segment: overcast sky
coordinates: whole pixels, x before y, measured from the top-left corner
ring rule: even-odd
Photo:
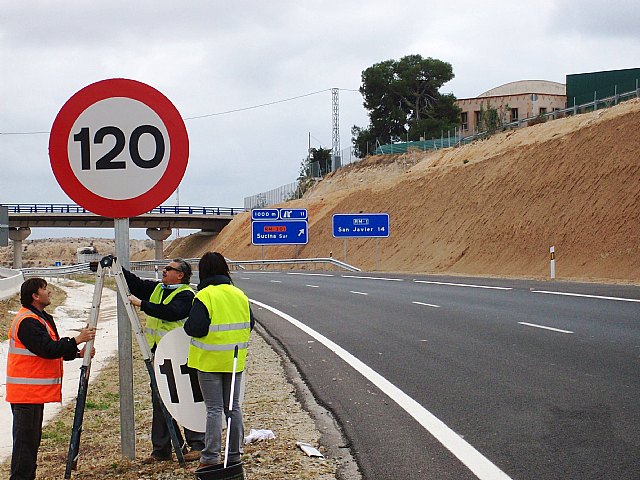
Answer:
[[[237,2],[141,0],[131,1],[3,1],[0,19],[0,163],[0,203],[71,203],[52,174],[48,153],[49,131],[60,108],[74,93],[90,84],[107,78],[129,78],[149,84],[169,98],[185,120],[191,146],[188,167],[179,189],[179,204],[242,207],[244,198],[295,181],[311,135],[311,147],[331,148],[332,121],[331,88],[340,88],[340,139],[343,150],[350,146],[352,125],[366,127],[368,120],[359,92],[362,71],[375,63],[415,53],[452,63],[455,78],[441,89],[460,98],[473,97],[491,88],[516,80],[539,79],[564,83],[566,74],[640,67],[640,3],[636,0],[569,0],[467,1],[447,2],[396,0],[344,1],[241,1]],[[44,229],[33,229],[32,238],[42,237]],[[91,233],[109,237],[113,233],[105,230]],[[175,193],[164,204],[177,204]],[[246,108],[275,102],[267,107]],[[62,236],[48,231],[45,236]]]

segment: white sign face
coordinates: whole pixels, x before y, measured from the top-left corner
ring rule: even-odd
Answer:
[[[182,426],[196,432],[204,432],[206,425],[206,410],[197,378],[197,370],[187,368],[187,361],[190,338],[185,332],[183,328],[176,328],[165,335],[159,343],[154,356],[154,369],[161,399],[172,417]]]
[[[84,187],[100,197],[115,200],[124,200],[137,197],[147,192],[156,185],[165,173],[168,163],[170,148],[169,135],[164,124],[156,112],[143,103],[133,99],[120,97],[112,97],[95,103],[82,112],[73,125],[68,141],[68,153],[70,166],[77,179]]]
[[[91,212],[111,218],[129,218],[148,212],[162,203],[176,190],[185,172],[189,154],[188,135],[180,114],[170,101],[157,90],[140,82],[124,79],[110,79],[97,82],[84,88],[71,97],[62,107],[53,124],[49,142],[49,154],[53,172],[61,187],[70,198]]]

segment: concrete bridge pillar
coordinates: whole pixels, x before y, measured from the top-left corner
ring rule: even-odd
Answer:
[[[9,237],[13,243],[13,268],[18,269],[22,268],[22,241],[26,239],[30,235],[31,231],[29,227],[20,227],[16,228],[9,228]]]
[[[147,228],[146,233],[150,239],[155,240],[155,260],[163,260],[163,241],[167,239],[171,235],[172,231],[170,228]]]

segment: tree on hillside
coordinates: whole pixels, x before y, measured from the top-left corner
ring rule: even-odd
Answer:
[[[298,184],[294,198],[299,198],[310,188],[314,185],[318,177],[322,177],[331,172],[331,149],[317,148],[311,148],[307,157],[301,161],[298,179],[297,180]]]
[[[370,124],[366,129],[356,126],[352,127],[352,142],[357,155],[364,156],[375,148],[377,143],[382,144],[405,140],[418,140],[422,136],[429,138],[441,136],[441,130],[447,130],[459,125],[459,109],[455,104],[455,97],[451,95],[443,95],[439,91],[443,84],[454,78],[451,64],[432,58],[424,58],[420,55],[410,55],[397,60],[389,60],[375,64],[362,72],[362,83],[360,91],[364,98],[364,106],[369,112]]]

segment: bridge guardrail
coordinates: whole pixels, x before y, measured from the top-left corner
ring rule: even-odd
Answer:
[[[178,206],[166,206],[161,205],[146,213],[153,214],[181,214],[204,215],[236,215],[245,211],[243,207],[227,207],[193,206],[186,205]],[[9,208],[9,213],[67,213],[90,214],[91,212],[76,204],[3,204]]]

